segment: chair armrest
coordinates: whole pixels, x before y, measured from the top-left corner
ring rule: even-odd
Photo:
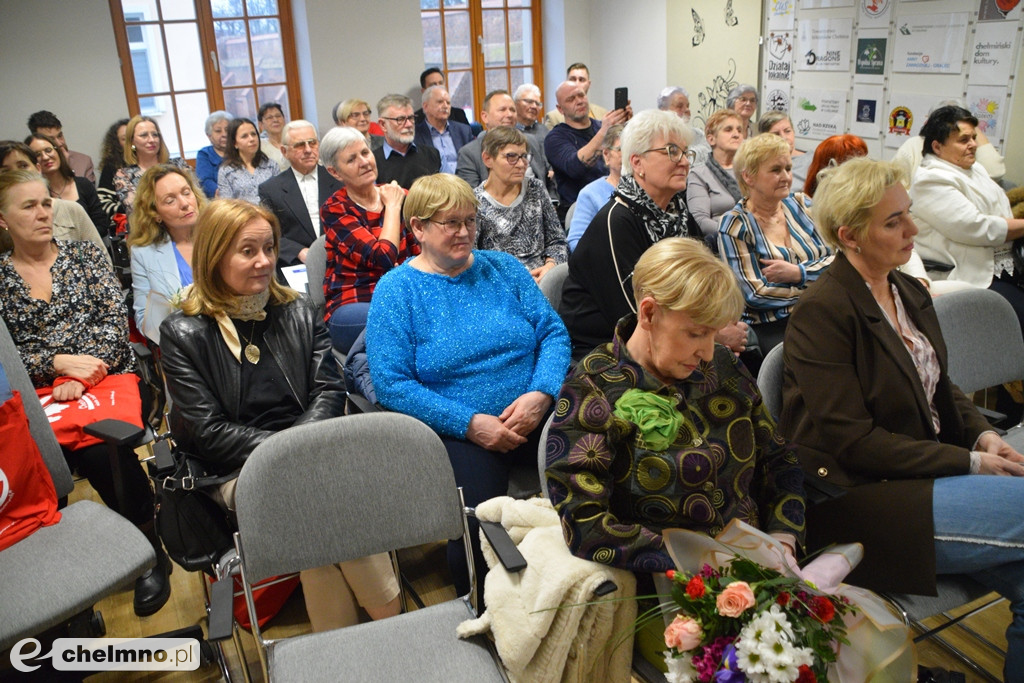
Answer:
[[[480,527],[505,569],[512,573],[517,573],[526,568],[527,562],[513,542],[504,527],[500,523],[480,521]]]
[[[233,605],[234,582],[232,576],[226,576],[213,582],[211,586],[211,595],[207,631],[207,639],[213,642],[227,639],[231,637],[234,623]]]
[[[1007,431],[997,425],[1004,424],[1008,417],[1006,414],[985,408],[976,406],[979,413],[987,420],[994,431],[1001,436],[1005,436]]]
[[[804,484],[805,494],[808,504],[813,505],[829,501],[846,495],[846,489],[819,478],[805,478]]]
[[[113,419],[105,419],[84,426],[85,433],[98,438],[109,444],[119,447],[124,446],[135,446],[146,432],[144,428],[121,420]]]
[[[355,408],[355,412],[360,414],[381,412],[383,409],[378,405],[370,402],[370,401],[360,394],[350,391],[347,395],[348,402]]]
[[[953,270],[955,266],[953,264],[949,264],[929,259],[921,259],[926,271],[943,272],[949,272]]]

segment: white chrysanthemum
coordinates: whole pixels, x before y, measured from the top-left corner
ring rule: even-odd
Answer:
[[[771,608],[758,614],[742,629],[735,643],[738,665],[748,676],[752,683],[772,683],[795,680],[796,674],[782,678],[776,678],[772,673],[778,669],[788,672],[791,667],[795,672],[794,663],[798,658],[796,653],[799,648],[794,648],[792,628],[785,614],[778,605],[773,604]]]
[[[664,656],[668,670],[666,677],[667,683],[694,683],[697,679],[697,672],[692,663],[692,657],[688,655],[677,658],[672,656],[670,652],[666,652]]]

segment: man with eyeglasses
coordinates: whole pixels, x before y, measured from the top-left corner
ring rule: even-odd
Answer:
[[[431,87],[439,85],[446,88],[445,76],[439,67],[429,67],[422,72],[419,77],[421,94],[425,94],[426,90]],[[470,123],[464,109],[452,106],[449,119],[466,125],[470,125]],[[415,120],[418,125],[425,117],[425,113],[423,108],[415,111]]]
[[[532,83],[524,83],[515,90],[513,97],[516,107],[517,116],[516,127],[526,134],[535,138],[542,146],[545,137],[548,132],[548,128],[540,122],[539,118],[541,111],[541,94],[538,86]]]
[[[450,120],[451,105],[449,92],[441,85],[433,85],[424,90],[423,103],[424,119],[416,123],[415,144],[422,146],[429,146],[437,149],[441,156],[441,171],[447,173],[455,173],[459,150],[473,139],[472,129],[467,125]]]
[[[380,148],[374,151],[378,171],[377,184],[386,184],[394,181],[407,190],[417,178],[439,172],[441,168],[441,157],[439,152],[431,146],[415,144],[415,126],[412,102],[408,97],[398,94],[390,94],[383,97],[377,104],[379,122],[385,131],[385,142]]]
[[[278,266],[291,266],[305,263],[309,247],[321,233],[320,206],[343,186],[319,164],[319,143],[316,130],[312,123],[304,120],[294,120],[284,126],[281,136],[282,144],[282,153],[290,164],[290,168],[261,184],[258,189],[261,203],[276,215],[281,225],[280,251],[278,258]]]
[[[502,126],[514,127],[516,123],[516,104],[507,90],[493,90],[485,96],[481,112],[481,121],[485,131]],[[488,178],[489,171],[482,159],[483,132],[478,137],[460,149],[455,174],[467,181],[474,189]],[[527,150],[532,157],[525,177],[536,177],[546,181],[548,175],[549,167],[540,144],[533,137],[527,136]]]

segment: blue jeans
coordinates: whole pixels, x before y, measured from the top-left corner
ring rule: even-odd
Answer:
[[[347,354],[352,345],[361,332],[365,329],[370,303],[357,302],[341,306],[333,312],[328,324],[328,329],[334,347],[342,353]]]
[[[933,510],[936,544],[936,569],[939,574],[956,573],[968,574],[984,585],[1004,596],[1010,603],[1012,621],[1006,632],[1008,645],[1004,671],[1004,680],[1015,683],[1024,682],[1024,513],[1024,478],[987,475],[966,475],[935,479],[933,491]]]

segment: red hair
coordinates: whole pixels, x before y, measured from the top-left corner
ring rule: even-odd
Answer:
[[[821,142],[816,149],[805,180],[804,191],[808,196],[812,196],[817,186],[817,173],[829,165],[832,160],[838,165],[851,158],[855,157],[866,156],[868,152],[867,145],[859,136],[847,134],[830,137]]]

